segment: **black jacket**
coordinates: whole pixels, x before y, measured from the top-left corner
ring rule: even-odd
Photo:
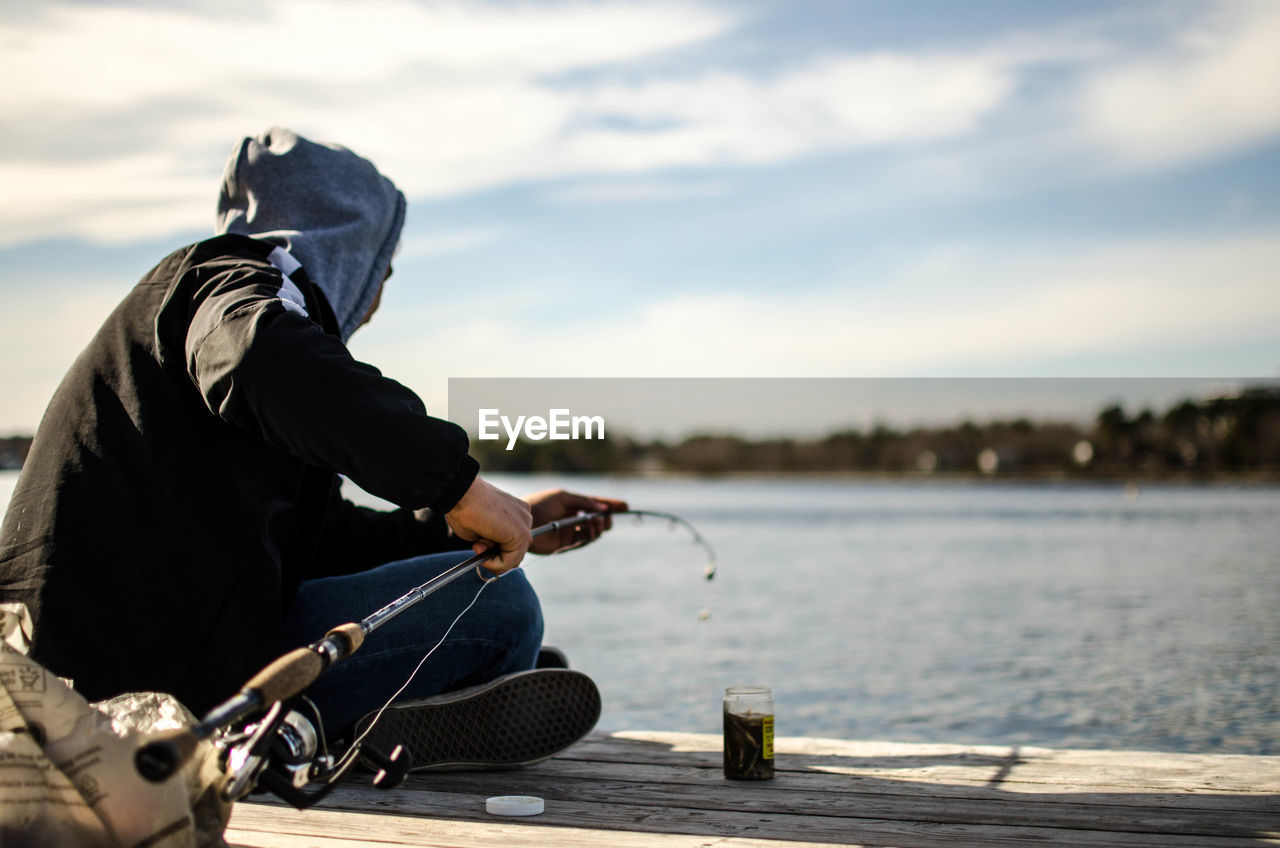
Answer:
[[[280,652],[281,618],[302,579],[358,571],[398,558],[457,546],[441,517],[461,497],[478,472],[461,427],[429,416],[417,395],[349,355],[325,298],[300,272],[288,280],[266,260],[273,245],[230,234],[178,250],[146,275],[110,316],[59,386],[37,434],[0,530],[0,600],[25,601],[35,618],[34,656],[92,700],[139,689],[168,691],[199,714],[235,692],[252,673]],[[339,496],[339,473],[403,509],[384,513],[354,506]]]

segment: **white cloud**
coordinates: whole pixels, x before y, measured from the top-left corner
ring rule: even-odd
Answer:
[[[0,247],[48,236],[77,235],[102,243],[126,242],[200,226],[212,231],[217,185],[195,174],[186,164],[159,150],[144,154],[73,162],[30,162],[0,161],[0,184],[5,186],[0,208]]]
[[[1175,30],[1172,37],[1157,49],[1135,55],[1115,56],[1087,73],[1078,104],[1083,139],[1106,150],[1117,165],[1127,168],[1161,168],[1243,148],[1280,134],[1280,6],[1269,0],[1228,4]]]
[[[321,139],[338,140],[371,157],[412,195],[438,197],[542,178],[633,178],[632,198],[653,199],[641,177],[668,169],[771,164],[824,153],[879,147],[893,150],[898,181],[931,180],[925,169],[949,162],[959,184],[1040,180],[1172,165],[1241,148],[1280,132],[1280,10],[1271,2],[1206,6],[1172,29],[1159,9],[1136,23],[1145,43],[1109,17],[1078,21],[1053,31],[1016,33],[948,50],[847,51],[796,57],[767,71],[687,59],[659,70],[638,63],[670,51],[705,46],[743,23],[730,7],[691,0],[533,3],[266,0],[253,11],[83,4],[47,7],[0,23],[0,78],[23,81],[0,89],[0,246],[60,233],[109,242],[160,236],[183,228],[205,228],[222,159],[237,138],[279,122]],[[578,188],[577,201],[619,202],[627,191]],[[1056,79],[1026,98],[1025,86],[1036,68],[1052,68]],[[889,192],[910,195],[913,185],[897,185]],[[652,187],[672,180],[660,174],[648,178]]]
[[[40,279],[37,284],[7,289],[4,296],[4,309],[0,311],[0,391],[4,396],[0,407],[0,434],[32,433],[62,376],[127,289],[93,282],[59,279]]]
[[[720,197],[732,192],[732,185],[726,180],[685,180],[623,179],[619,180],[584,182],[550,192],[547,197],[551,202],[575,205],[654,203]]]
[[[253,15],[197,8],[165,9],[157,6],[67,5],[9,22],[0,29],[6,46],[0,66],[3,78],[24,80],[0,93],[0,109],[51,103],[79,104],[93,109],[130,104],[167,94],[182,97],[210,88],[230,94],[246,86],[295,88],[298,83],[345,86],[383,82],[416,66],[461,74],[512,78],[551,73],[630,60],[701,41],[725,31],[734,21],[727,13],[687,2],[572,2],[514,4],[377,0],[356,4],[330,0],[273,0],[255,5]]]
[[[211,198],[224,155],[238,137],[280,122],[319,138],[339,140],[376,161],[412,195],[440,196],[531,179],[637,173],[678,166],[776,162],[821,151],[945,138],[970,132],[1009,92],[1015,79],[998,60],[964,55],[838,54],[803,60],[766,75],[708,68],[623,82],[585,73],[705,42],[732,30],[738,20],[721,9],[692,3],[418,4],[395,0],[361,4],[272,0],[253,16],[220,16],[196,10],[69,6],[0,26],[0,76],[32,81],[0,93],[0,119],[16,130],[0,148],[0,174],[7,188],[0,215],[5,244],[56,232],[106,241],[162,235],[177,228],[207,227],[206,197]],[[127,216],[105,212],[124,204]]]
[[[224,153],[238,136],[278,122],[343,142],[375,159],[412,194],[438,196],[535,178],[642,173],[674,167],[772,163],[823,152],[892,144],[900,149],[972,136],[1016,94],[1027,68],[1047,64],[1072,73],[1040,103],[1017,105],[1042,124],[1011,138],[1024,159],[1101,150],[1103,162],[1144,169],[1234,149],[1280,132],[1280,12],[1272,3],[1237,4],[1204,14],[1151,45],[1139,46],[1080,31],[1012,36],[962,51],[843,52],[796,60],[764,75],[729,66],[614,80],[594,72],[724,36],[740,22],[723,8],[691,3],[426,4],[381,0],[359,6],[328,0],[271,0],[250,17],[192,9],[64,5],[0,25],[0,77],[24,81],[0,91],[0,116],[14,131],[0,149],[0,174],[7,189],[0,220],[7,244],[57,230],[100,240],[162,235],[165,229],[207,226],[203,197],[211,194]],[[124,204],[137,214],[115,216],[104,210]]]
[[[672,166],[771,162],[818,152],[942,138],[968,133],[1007,96],[1013,85],[1012,75],[995,61],[961,56],[876,54],[865,56],[834,56],[810,61],[773,77],[761,79],[742,73],[716,71],[690,79],[667,80],[629,85],[602,85],[587,94],[582,112],[585,117],[657,125],[657,129],[642,131],[626,128],[583,129],[566,139],[567,152],[580,162],[606,170],[640,170]]]
[[[1211,349],[1232,343],[1273,340],[1280,318],[1275,269],[1280,267],[1280,230],[1242,236],[1103,242],[1049,242],[1032,245],[989,242],[928,250],[912,262],[878,270],[874,280],[852,278],[823,292],[793,290],[672,296],[620,313],[601,312],[608,305],[568,297],[561,321],[522,305],[559,298],[520,284],[524,299],[487,287],[452,292],[446,313],[397,315],[393,301],[404,293],[390,289],[388,311],[353,339],[353,353],[420,392],[434,410],[444,406],[447,377],[903,376],[908,375],[995,376],[1039,374],[1047,363],[1115,353],[1117,371],[1077,376],[1136,376],[1124,365],[1127,352],[1137,349]],[[31,432],[60,377],[124,290],[65,278],[9,292],[0,315],[0,381],[6,401],[0,408],[0,432]]]
[[[455,315],[484,314],[483,320],[417,326],[409,340],[371,335],[358,341],[360,353],[442,404],[444,377],[734,377],[1002,376],[1034,374],[1047,363],[1117,353],[1117,372],[1076,376],[1133,376],[1122,363],[1128,350],[1156,348],[1211,349],[1225,344],[1272,339],[1280,316],[1274,269],[1280,266],[1280,231],[1235,237],[1025,245],[987,243],[930,252],[909,264],[881,272],[873,284],[859,280],[825,292],[714,293],[670,297],[601,321],[591,311],[571,310],[564,324],[521,319],[519,311],[477,313],[460,304]]]
[[[431,3],[383,0],[359,4],[322,0],[270,0],[248,15],[205,10],[83,5],[54,7],[0,24],[0,78],[24,82],[0,89],[0,120],[7,129],[1,142],[0,245],[48,235],[77,235],[104,242],[160,236],[179,229],[208,226],[222,160],[238,138],[278,123],[345,144],[374,159],[412,194],[446,194],[541,173],[535,163],[573,114],[573,99],[543,80],[548,76],[647,57],[712,38],[735,25],[732,15],[690,2]]]
[[[405,235],[396,260],[423,258],[468,251],[491,243],[505,236],[507,231],[499,227],[473,227],[467,228],[434,232],[424,235],[410,233]]]
[[[235,139],[277,123],[348,145],[373,159],[413,197],[442,197],[531,180],[556,180],[547,196],[559,203],[644,203],[728,194],[748,177],[716,171],[870,148],[885,154],[858,168],[866,178],[796,202],[795,219],[821,220],[947,201],[962,215],[966,198],[1194,162],[1274,139],[1280,132],[1280,8],[1270,2],[1178,7],[1185,20],[1155,6],[957,47],[794,55],[761,70],[706,58],[742,22],[729,4],[707,5],[696,0],[518,3],[263,0],[253,10],[42,5],[0,22],[0,78],[21,81],[0,90],[0,248],[56,234],[118,243],[210,227],[217,176]],[[1140,243],[1007,245],[997,239],[953,251],[925,248],[918,263],[886,270],[877,283],[816,293],[808,282],[778,280],[799,296],[723,293],[654,300],[625,315],[583,324],[593,305],[576,301],[572,329],[522,318],[579,281],[540,279],[535,267],[515,292],[476,291],[475,322],[462,305],[426,339],[420,313],[400,316],[414,338],[357,335],[357,351],[420,388],[445,375],[870,375],[989,369],[991,363],[1063,360],[1083,353],[1271,339],[1280,317],[1273,269],[1280,266],[1280,232],[1251,237],[1173,239]],[[8,426],[29,429],[67,364],[114,300],[83,287],[45,287],[38,296],[7,296],[0,322]],[[472,250],[509,235],[507,226],[481,226],[407,238],[406,257]],[[683,49],[679,62],[647,61]],[[387,314],[369,332],[399,324]],[[510,339],[529,355],[513,357]]]

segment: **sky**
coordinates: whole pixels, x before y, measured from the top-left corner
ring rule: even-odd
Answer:
[[[148,268],[176,247],[210,235],[218,182],[227,155],[239,139],[278,124],[369,156],[410,198],[403,244],[377,318],[352,339],[353,353],[419,392],[433,412],[444,413],[450,378],[573,377],[1042,377],[1273,378],[1280,375],[1280,13],[1277,2],[1089,2],[790,0],[786,2],[452,2],[297,0],[5,4],[0,17],[0,434],[32,432],[61,375],[111,308]]]

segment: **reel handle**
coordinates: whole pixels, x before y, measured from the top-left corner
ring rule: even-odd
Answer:
[[[401,784],[412,767],[412,759],[410,751],[398,743],[389,755],[385,755],[380,751],[366,744],[361,747],[361,756],[376,765],[378,770],[372,781],[373,786],[381,790],[393,789]]]

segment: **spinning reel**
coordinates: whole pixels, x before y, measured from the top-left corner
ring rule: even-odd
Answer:
[[[364,639],[361,623],[341,625],[317,642],[284,655],[259,672],[235,696],[214,709],[197,725],[159,734],[135,752],[135,768],[148,781],[161,782],[175,774],[192,755],[201,741],[212,740],[217,749],[223,774],[220,791],[224,801],[236,801],[259,787],[302,810],[324,799],[358,760],[377,766],[372,785],[385,790],[400,785],[412,765],[408,750],[398,745],[388,756],[358,737],[339,757],[328,750],[318,709],[301,693],[332,663],[350,656]]]
[[[225,771],[225,782],[221,791],[228,802],[243,797],[256,787],[270,792],[299,809],[306,809],[324,799],[358,760],[377,767],[371,783],[376,788],[387,790],[400,785],[411,767],[411,757],[408,750],[399,745],[388,755],[363,742],[354,743],[340,758],[328,751],[320,724],[320,718],[313,705],[304,697],[298,706],[309,706],[315,720],[283,703],[277,701],[258,722],[247,726],[241,733],[224,736],[222,755]]]

